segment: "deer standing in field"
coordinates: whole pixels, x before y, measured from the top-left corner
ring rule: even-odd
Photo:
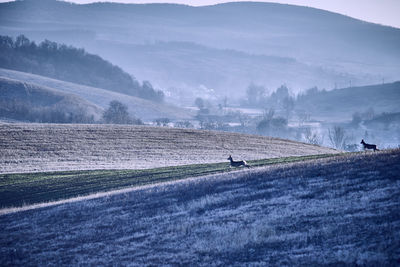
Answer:
[[[375,144],[369,144],[365,143],[363,139],[362,138],[361,143],[363,146],[364,150],[368,149],[372,149],[375,151],[373,152],[378,151],[379,151],[379,148],[378,150]]]
[[[237,167],[244,166],[248,168],[251,167],[246,163],[247,162],[243,160],[239,161],[234,161],[231,156],[231,154],[228,158],[229,161],[230,159],[230,166],[233,167]]]

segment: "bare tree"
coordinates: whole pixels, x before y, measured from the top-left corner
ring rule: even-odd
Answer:
[[[288,120],[285,118],[278,116],[279,117],[274,117],[275,111],[274,113],[274,109],[270,109],[267,111],[265,110],[261,121],[257,122],[256,129],[259,133],[264,134],[270,135],[272,131],[276,133],[279,133],[285,130],[288,124]]]
[[[346,134],[344,128],[339,126],[334,126],[333,129],[328,129],[329,140],[330,140],[332,146],[338,149],[344,149],[346,145]]]
[[[239,112],[238,114],[238,118],[242,128],[244,128],[248,127],[251,121],[251,117],[249,115],[242,113],[244,112]]]
[[[305,130],[304,136],[305,142],[310,144],[321,145],[323,141],[322,138],[319,137],[319,134],[315,131],[311,130],[311,128],[307,127]]]
[[[286,96],[282,101],[282,108],[284,109],[287,121],[288,119],[289,121],[292,112],[294,108],[295,102],[293,97],[289,96]]]
[[[189,121],[179,121],[175,123],[175,127],[180,128],[194,128],[193,124]]]
[[[104,111],[103,116],[103,120],[105,123],[124,124],[143,124],[141,120],[136,118],[132,118],[129,114],[128,111],[128,107],[119,101],[114,100],[109,103],[109,108]]]
[[[159,119],[155,119],[154,121],[158,127],[159,126],[167,127],[171,121],[170,120],[169,118],[157,118]]]
[[[264,111],[263,114],[263,119],[265,119],[269,121],[273,119],[271,118],[273,118],[275,114],[275,110],[272,108],[268,109],[269,110],[265,109]]]
[[[261,104],[265,101],[266,95],[266,89],[262,86],[255,85],[254,83],[251,83],[246,90],[247,102],[250,106],[257,106]]]
[[[265,109],[263,113],[262,120],[259,122],[258,123],[256,127],[257,131],[262,134],[270,134],[271,122],[275,114],[275,112],[273,108],[269,108],[271,109]]]

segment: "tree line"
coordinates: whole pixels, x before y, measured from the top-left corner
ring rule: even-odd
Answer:
[[[116,100],[110,101],[109,108],[105,109],[100,120],[96,120],[93,115],[87,113],[84,108],[73,109],[69,110],[61,105],[57,104],[49,106],[41,106],[19,99],[0,99],[0,118],[4,118],[9,119],[29,122],[44,123],[82,123],[89,124],[94,123],[117,124],[122,124],[143,125],[144,123],[139,119],[129,114],[127,106]]]
[[[16,39],[6,36],[0,36],[0,67],[10,69],[36,74],[62,80],[100,88],[125,94],[160,102],[164,100],[164,95],[162,91],[154,89],[150,82],[145,81],[141,84],[133,77],[120,68],[101,58],[100,56],[88,53],[84,49],[60,44],[47,40],[37,44],[23,35],[19,35]]]
[[[46,123],[95,123],[94,115],[87,114],[86,109],[74,110],[66,110],[65,108],[58,105],[46,106],[39,106],[29,102],[18,99],[0,99],[0,118],[4,118],[16,120],[29,122]]]

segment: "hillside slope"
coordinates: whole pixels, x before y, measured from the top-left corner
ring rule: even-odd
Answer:
[[[232,133],[143,126],[111,125],[88,125],[0,124],[0,173],[60,170],[101,169],[137,169],[180,165],[197,163],[228,162],[227,157],[231,154],[234,159],[260,159],[276,157],[337,153],[337,150],[291,141],[265,137]]]
[[[350,119],[353,112],[363,112],[369,108],[373,108],[377,113],[386,112],[399,112],[400,110],[399,104],[400,98],[400,82],[395,82],[393,83],[389,83],[358,87],[352,87],[340,89],[336,89],[331,91],[322,91],[314,92],[303,97],[299,97],[296,103],[296,108],[306,110],[313,114],[318,114],[327,117],[336,116],[338,117],[343,116]]]
[[[14,25],[18,25],[23,29],[32,31],[41,29],[41,34],[50,34],[53,29],[53,36],[62,32],[68,34],[63,38],[70,38],[75,32],[83,34],[86,30],[88,39],[94,35],[111,34],[102,38],[118,41],[126,40],[135,43],[140,43],[146,40],[186,40],[213,46],[217,45],[223,47],[256,53],[275,52],[288,53],[287,48],[297,48],[290,52],[296,55],[300,49],[309,54],[321,54],[326,58],[339,56],[340,60],[353,53],[352,60],[358,57],[365,58],[371,55],[365,51],[383,54],[400,55],[397,48],[400,41],[400,29],[393,28],[361,21],[342,15],[318,9],[284,4],[247,2],[229,3],[210,6],[198,7],[170,4],[151,4],[147,5],[108,3],[96,3],[81,5],[51,0],[27,0],[15,2],[3,3],[0,6],[1,21],[5,30]],[[345,51],[342,47],[348,47],[351,51]],[[243,33],[243,36],[231,33]],[[358,47],[362,47],[362,51],[357,51]],[[193,34],[194,28],[198,31]],[[261,44],[267,45],[262,48]]]
[[[36,74],[57,79],[100,88],[125,94],[139,97],[159,102],[162,102],[164,96],[161,91],[155,91],[151,84],[147,82],[142,85],[132,76],[125,72],[119,67],[114,65],[97,55],[87,53],[85,50],[46,40],[38,44],[30,40],[22,34],[14,40],[8,36],[0,36],[0,68],[11,69]]]
[[[174,265],[219,266],[234,265],[311,266],[332,265],[395,266],[399,263],[400,247],[400,193],[400,150],[372,153],[362,153],[327,159],[193,179],[175,183],[141,188],[132,191],[100,198],[0,216],[0,264],[5,265],[39,265],[44,262],[53,265],[111,265],[117,262],[122,265]]]
[[[237,91],[245,91],[239,85],[261,80],[272,89],[284,83],[296,90],[316,86],[329,89],[336,83],[341,87],[350,80],[355,84],[371,84],[381,80],[394,81],[400,78],[398,73],[400,58],[400,29],[369,23],[334,13],[307,7],[270,3],[240,2],[201,7],[193,7],[181,5],[155,4],[142,5],[110,3],[98,3],[79,5],[60,1],[44,0],[18,1],[0,4],[0,32],[7,35],[15,36],[24,34],[39,41],[49,39],[83,48],[90,52],[98,54],[128,71],[139,70],[142,79],[148,79],[165,87],[179,85],[174,78],[169,81],[160,75],[178,77],[182,84],[188,84],[192,88],[202,85],[219,91],[231,87]],[[200,53],[192,53],[188,59],[184,57],[185,51],[181,48],[166,49],[167,54],[151,53],[141,55],[137,61],[137,53],[125,53],[130,49],[134,49],[136,45],[155,45],[158,41],[165,42],[189,42],[212,48],[203,61]],[[181,69],[163,62],[164,57],[172,58],[176,55],[181,55],[176,59],[181,65],[190,66],[192,59],[200,64],[200,69],[209,69],[209,73],[219,73],[225,81],[222,85],[206,80],[198,82],[207,71],[199,72],[195,77],[185,74],[185,69]],[[296,66],[288,64],[261,74],[257,69],[257,60],[248,55],[264,55],[295,59],[300,63]],[[251,69],[243,70],[238,76],[236,68],[240,68],[240,58],[233,54],[228,61],[212,60],[212,54],[224,49],[237,50],[248,54],[246,64]],[[311,65],[310,69],[320,69],[309,74],[310,81],[307,83],[302,72],[304,64]],[[152,73],[152,66],[148,65],[155,60],[159,62],[157,66],[163,72]],[[275,76],[280,80],[269,83],[263,77]],[[322,73],[328,73],[328,80],[322,83],[322,79],[317,79]],[[221,68],[220,64],[233,65],[226,69]],[[300,73],[294,77],[291,67]]]
[[[115,100],[119,101],[128,106],[128,111],[133,115],[143,120],[153,120],[162,117],[167,117],[171,119],[187,119],[191,118],[191,114],[186,110],[168,104],[158,103],[140,98],[106,90],[58,80],[32,74],[0,68],[0,77],[5,77],[11,79],[18,80],[22,82],[27,82],[56,89],[68,93],[76,95],[105,109],[109,106],[110,101]]]
[[[47,87],[39,86],[33,83],[21,82],[17,80],[0,77],[0,117],[26,121],[39,122],[56,122],[63,123],[74,122],[87,123],[101,118],[102,112],[101,108],[75,95],[63,92]]]
[[[218,49],[208,46],[204,46],[193,43],[183,42],[159,42],[152,44],[122,44],[111,41],[102,41],[97,46],[98,53],[102,49],[107,50],[107,56],[111,58],[118,58],[118,62],[126,67],[126,69],[140,77],[146,77],[161,85],[166,84],[173,88],[186,89],[188,94],[207,96],[207,92],[213,98],[216,94],[229,96],[232,91],[242,94],[251,82],[267,86],[270,90],[274,90],[285,83],[295,90],[304,89],[317,85],[322,88],[332,88],[334,84],[332,81],[344,86],[350,80],[357,84],[368,82],[355,75],[303,63],[294,58],[286,57],[270,56],[241,52],[236,50]],[[207,90],[201,91],[203,87],[211,91],[211,95]],[[187,88],[195,88],[190,90]]]

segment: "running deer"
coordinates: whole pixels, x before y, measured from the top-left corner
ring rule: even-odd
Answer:
[[[375,151],[379,151],[379,148],[378,150],[375,144],[369,144],[365,143],[363,139],[362,138],[361,143],[363,146],[364,150],[369,149],[373,149]]]
[[[233,167],[237,167],[244,166],[248,168],[251,167],[246,163],[247,162],[243,160],[239,161],[234,161],[231,156],[231,154],[228,158],[229,161],[230,159],[230,166]]]

